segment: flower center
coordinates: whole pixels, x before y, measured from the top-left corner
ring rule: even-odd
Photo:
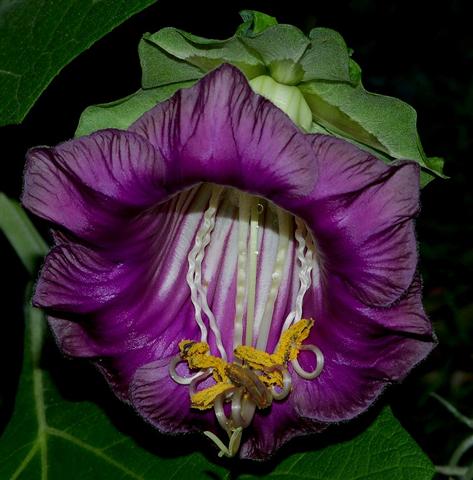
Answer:
[[[282,401],[288,396],[292,388],[292,379],[288,369],[289,364],[297,375],[308,380],[316,378],[323,370],[324,356],[316,345],[303,345],[309,334],[314,322],[302,318],[304,296],[318,273],[313,239],[304,222],[266,200],[232,189],[214,185],[202,185],[208,196],[208,204],[194,238],[194,244],[188,255],[188,272],[186,277],[194,310],[195,321],[200,331],[200,340],[181,340],[178,353],[170,363],[170,376],[176,383],[189,386],[192,408],[205,410],[213,408],[219,424],[229,435],[228,447],[213,432],[203,432],[220,447],[219,456],[233,456],[238,452],[243,430],[251,423],[256,409],[270,408],[273,400]],[[233,211],[232,220],[238,227],[236,277],[233,283],[235,303],[233,331],[222,330],[207,300],[207,287],[203,275],[203,265],[219,216],[225,216],[223,203],[230,203]],[[312,371],[304,371],[297,358],[300,350],[309,350],[315,355],[316,365]],[[281,308],[277,301],[285,288],[291,290],[286,300],[292,307],[285,317],[275,314],[275,309]],[[268,338],[279,330],[279,339],[272,354],[267,352]],[[182,377],[176,369],[181,362],[196,374]],[[225,346],[229,343],[233,346],[231,361]]]

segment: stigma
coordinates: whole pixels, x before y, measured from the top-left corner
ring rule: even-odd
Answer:
[[[238,453],[245,428],[250,425],[257,410],[270,409],[273,401],[284,402],[293,389],[293,374],[307,380],[314,380],[323,372],[324,356],[317,346],[307,342],[315,320],[302,318],[304,297],[311,284],[319,278],[314,241],[304,222],[268,201],[249,194],[215,185],[202,185],[199,193],[205,196],[202,219],[194,237],[194,245],[189,251],[187,281],[194,310],[194,320],[200,332],[199,339],[183,339],[179,344],[179,351],[172,360],[169,367],[170,376],[176,383],[188,387],[191,408],[202,411],[213,409],[219,425],[229,438],[226,443],[214,432],[208,430],[203,433],[219,447],[219,456],[233,457]],[[222,323],[209,304],[203,265],[213,260],[208,258],[209,246],[224,217],[237,226],[236,257],[232,284],[235,290],[232,329],[222,329]],[[303,368],[298,359],[301,350],[311,351],[315,358],[315,367],[309,371]],[[284,294],[284,302],[292,304],[283,318],[275,313],[277,303]],[[180,374],[176,368],[182,363],[190,375]],[[270,336],[274,345],[272,353],[267,352]],[[274,334],[278,329],[279,333],[275,343]],[[263,258],[265,246],[269,251]],[[233,348],[227,352],[229,343]]]

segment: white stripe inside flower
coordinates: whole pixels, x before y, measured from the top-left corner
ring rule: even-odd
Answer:
[[[305,294],[319,274],[314,241],[304,222],[268,201],[243,192],[217,185],[200,185],[209,196],[208,204],[195,237],[194,244],[188,255],[188,267],[187,280],[194,309],[194,319],[200,331],[200,340],[181,340],[179,354],[174,357],[170,365],[170,375],[176,383],[189,386],[192,408],[203,410],[213,408],[218,422],[228,435],[228,446],[214,432],[204,432],[220,449],[219,456],[234,456],[238,451],[244,429],[250,424],[257,408],[269,408],[273,400],[282,401],[291,393],[292,379],[288,369],[290,363],[294,374],[311,381],[320,375],[324,364],[324,355],[317,346],[301,343],[308,337],[314,321],[303,319],[303,302]],[[222,202],[231,202],[238,211],[238,249],[232,353],[226,351],[222,335],[229,332],[222,332],[208,302],[206,284],[203,278],[203,266]],[[274,316],[274,312],[283,277],[289,268],[298,268],[298,284],[292,308],[281,325],[279,341],[272,354],[266,351]],[[275,236],[277,247],[269,262],[258,261],[264,233]],[[314,370],[306,371],[296,359],[300,350],[308,350],[314,354],[316,362]],[[190,376],[181,376],[176,369],[178,363],[187,363],[188,368],[196,373]],[[211,352],[210,343],[211,338],[216,352]],[[210,376],[214,382],[209,385]]]

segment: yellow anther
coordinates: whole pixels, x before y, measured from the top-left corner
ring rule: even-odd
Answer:
[[[225,372],[225,367],[227,364],[222,358],[213,356],[208,354],[209,350],[208,344],[204,342],[195,342],[188,340],[182,340],[179,344],[181,358],[186,361],[190,369],[197,369],[206,370],[212,367],[215,381],[220,382],[226,382],[228,378]]]
[[[179,344],[180,354],[181,358],[185,359],[190,358],[196,355],[206,355],[209,351],[209,347],[207,343],[203,342],[197,342],[190,340],[182,340]]]
[[[274,355],[281,364],[286,364],[288,361],[296,359],[301,347],[303,341],[307,338],[314,323],[314,320],[310,319],[303,319],[298,321],[282,334],[279,344]]]
[[[286,365],[290,360],[294,360],[297,356],[303,341],[307,338],[314,323],[313,320],[303,319],[293,325],[283,333],[275,353],[271,354],[261,351],[249,346],[238,346],[234,352],[235,356],[244,362],[251,368],[255,370],[259,370],[263,372],[260,378],[262,382],[268,385],[274,385],[283,386],[283,377],[281,372],[278,368]]]
[[[303,341],[307,338],[314,323],[313,320],[301,319],[282,334],[275,352],[270,354],[250,346],[238,346],[234,352],[235,357],[239,359],[244,366],[257,372],[258,379],[267,386],[275,386],[284,387],[283,371],[289,361],[296,359]],[[204,410],[211,408],[219,395],[232,388],[237,387],[230,380],[227,373],[229,364],[221,358],[209,354],[210,349],[207,343],[188,340],[182,340],[179,345],[181,359],[186,361],[190,369],[197,369],[204,370],[211,369],[216,384],[195,393],[191,398],[192,406],[197,409]]]
[[[216,384],[203,390],[196,392],[191,398],[191,407],[201,410],[205,410],[211,408],[214,404],[217,397],[221,394],[230,389],[234,388],[233,384],[227,383],[216,383]]]
[[[283,377],[280,371],[275,369],[276,366],[282,365],[278,360],[280,359],[273,354],[258,350],[253,347],[245,346],[238,346],[234,351],[235,358],[238,358],[252,369],[260,371],[264,373],[260,376],[260,380],[267,385],[277,385],[282,386]]]

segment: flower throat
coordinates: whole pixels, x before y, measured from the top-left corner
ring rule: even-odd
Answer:
[[[208,196],[207,206],[194,239],[194,244],[188,255],[188,271],[186,279],[191,293],[195,321],[200,331],[200,340],[183,339],[179,345],[179,352],[170,363],[170,375],[176,383],[189,386],[191,407],[200,410],[214,409],[217,421],[229,436],[228,446],[211,431],[204,432],[220,449],[219,456],[234,456],[238,452],[244,428],[250,424],[257,409],[269,408],[273,401],[284,401],[292,390],[292,378],[288,368],[290,364],[294,373],[307,380],[315,379],[323,370],[324,356],[317,346],[303,343],[309,335],[314,321],[301,318],[304,295],[318,275],[313,239],[304,222],[266,200],[226,187],[205,184],[195,188],[199,194]],[[223,204],[230,205],[232,221],[236,223],[238,230],[233,331],[224,332],[226,338],[222,338],[222,332],[207,301],[207,283],[203,278],[203,262],[219,216],[224,214]],[[274,314],[283,280],[290,285],[291,290],[287,302],[291,309],[283,321],[274,322]],[[300,350],[308,350],[315,355],[315,368],[308,372],[301,366],[297,358]],[[271,331],[279,325],[279,339],[272,353],[266,352]],[[186,364],[192,375],[184,376],[177,372],[177,367],[181,362]],[[271,245],[268,258],[260,258],[264,247]],[[232,345],[231,355],[226,351],[225,344]],[[227,335],[233,335],[230,343]]]

